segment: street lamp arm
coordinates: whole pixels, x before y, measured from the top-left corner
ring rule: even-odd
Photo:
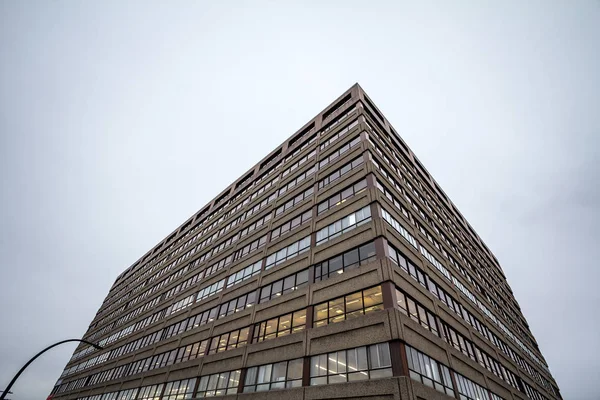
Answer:
[[[64,340],[56,343],[44,349],[38,353],[32,358],[21,368],[8,385],[4,391],[0,396],[0,400],[4,400],[11,388],[22,373],[30,364],[42,354],[52,348],[67,342],[80,342],[85,343],[94,347],[99,350],[103,350],[103,347],[85,340],[79,339],[67,339],[69,340]]]

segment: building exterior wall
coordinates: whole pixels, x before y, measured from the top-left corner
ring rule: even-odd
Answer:
[[[285,142],[119,276],[83,338],[98,343],[106,349],[99,351],[80,344],[53,390],[53,398],[97,400],[180,399],[220,395],[250,399],[288,398],[293,399],[357,398],[382,399],[499,399],[561,399],[558,388],[496,259],[357,83]],[[253,374],[268,371],[266,364],[272,364],[272,382],[251,386]],[[206,388],[221,374],[220,391]],[[280,327],[276,334],[264,330],[266,326]]]

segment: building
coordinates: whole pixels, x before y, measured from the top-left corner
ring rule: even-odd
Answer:
[[[228,395],[246,399],[327,399],[331,398],[414,399],[560,399],[561,395],[497,260],[358,84],[354,86],[126,270],[117,279],[83,337],[106,348],[100,352],[84,344],[77,348],[52,392],[54,399],[117,400],[169,400]]]

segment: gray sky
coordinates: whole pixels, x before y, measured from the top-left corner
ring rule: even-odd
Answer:
[[[599,243],[600,197],[598,156],[600,147],[600,1],[400,2],[254,2],[168,2],[0,1],[0,285],[0,387],[5,386],[19,367],[40,348],[63,338],[81,337],[117,275],[354,83],[361,84],[499,259],[566,400],[600,399],[599,269],[593,255]],[[35,362],[13,389],[13,400],[45,398],[76,346],[64,345]]]

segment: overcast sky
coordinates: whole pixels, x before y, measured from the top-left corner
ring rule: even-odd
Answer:
[[[600,219],[600,1],[396,2],[253,2],[223,2],[23,1],[0,1],[0,321],[0,388],[4,387],[24,362],[43,347],[64,338],[81,338],[116,276],[357,81],[361,84],[498,258],[566,400],[600,399],[600,322],[597,255]],[[13,388],[13,400],[46,398],[76,346],[64,344],[36,361]]]

